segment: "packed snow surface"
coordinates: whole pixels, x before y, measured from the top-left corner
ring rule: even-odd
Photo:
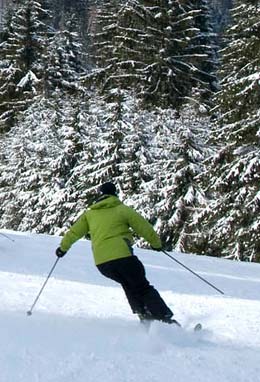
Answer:
[[[160,323],[153,323],[148,333],[131,312],[120,286],[99,274],[94,265],[89,240],[78,241],[63,259],[59,260],[30,317],[26,313],[32,305],[56,260],[55,251],[60,241],[60,237],[15,232],[2,230],[0,240],[0,382],[200,382],[256,382],[260,380],[260,264],[239,263],[221,259],[176,253],[171,253],[174,257],[225,292],[223,296],[162,253],[136,248],[135,253],[145,265],[148,279],[159,291],[174,312],[176,317],[183,325],[183,329]],[[193,332],[192,327],[198,322],[202,323],[203,331]]]

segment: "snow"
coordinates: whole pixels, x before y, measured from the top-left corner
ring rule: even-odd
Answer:
[[[163,254],[147,250],[136,249],[136,253],[146,267],[147,277],[158,289],[175,314],[176,319],[183,323],[184,329],[160,323],[153,323],[148,333],[131,312],[122,291],[118,285],[100,275],[94,265],[89,241],[83,240],[77,242],[66,256],[58,261],[57,265],[30,317],[26,313],[31,307],[36,297],[56,259],[54,252],[60,241],[60,237],[2,230],[12,241],[0,233],[0,382],[95,382],[99,381],[114,382],[210,382],[245,382],[258,381],[260,373],[259,357],[260,353],[260,297],[259,293],[260,279],[259,264],[233,262],[222,259],[176,253],[171,254],[226,293],[221,295]],[[192,326],[199,321],[204,326],[201,332],[192,332]]]
[[[32,81],[34,83],[39,82],[39,81],[35,74],[30,70],[26,73],[26,74],[19,82],[17,85],[17,87],[19,87],[24,88],[27,84],[27,83]]]

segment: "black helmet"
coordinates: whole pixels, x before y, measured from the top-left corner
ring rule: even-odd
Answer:
[[[112,182],[107,182],[103,184],[99,187],[99,189],[100,193],[104,195],[112,195],[116,196],[117,192],[116,187]]]

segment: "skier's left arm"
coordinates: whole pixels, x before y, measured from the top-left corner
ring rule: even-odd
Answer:
[[[162,244],[161,240],[159,236],[154,229],[152,225],[137,212],[131,208],[129,206],[128,209],[128,222],[130,227],[135,231],[138,236],[142,237],[148,242],[149,242],[152,248],[159,250],[162,248]]]

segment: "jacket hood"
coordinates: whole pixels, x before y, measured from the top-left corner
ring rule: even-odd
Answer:
[[[105,209],[114,207],[119,205],[123,203],[117,198],[119,197],[109,195],[105,195],[103,196],[97,200],[97,202],[90,206],[91,211],[92,210],[97,209]]]

